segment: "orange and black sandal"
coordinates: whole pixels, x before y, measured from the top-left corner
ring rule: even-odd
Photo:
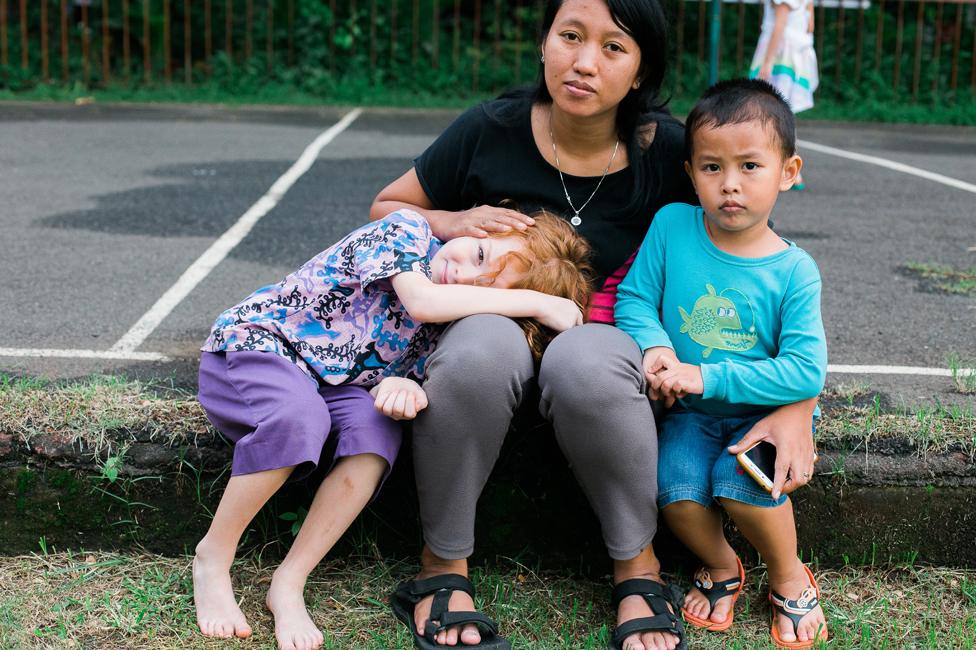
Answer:
[[[819,627],[816,638],[804,641],[788,641],[781,638],[776,623],[776,616],[778,612],[791,620],[795,636],[797,635],[798,627],[802,619],[819,605],[820,589],[811,571],[807,566],[802,565],[809,578],[810,584],[796,600],[788,599],[770,590],[769,595],[769,601],[771,605],[771,635],[775,647],[783,649],[796,650],[811,648],[815,646],[818,640],[825,640],[829,637],[825,624]]]
[[[718,582],[713,582],[708,571],[703,566],[695,575],[694,582],[695,586],[703,596],[707,598],[710,606],[710,614],[718,600],[727,597],[732,597],[732,605],[725,620],[719,623],[714,622],[707,618],[701,618],[692,614],[683,607],[681,611],[686,622],[695,627],[715,632],[727,631],[733,623],[735,603],[742,592],[745,584],[745,572],[740,559],[736,557],[739,575],[734,578]]]

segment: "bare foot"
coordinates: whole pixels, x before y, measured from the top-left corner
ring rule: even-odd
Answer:
[[[229,563],[212,553],[202,543],[197,546],[192,565],[193,592],[198,625],[203,635],[208,637],[225,638],[237,637],[244,638],[250,636],[252,631],[235,599],[229,572]]]
[[[776,624],[781,639],[785,641],[806,641],[815,639],[827,628],[824,613],[819,605],[802,618],[795,632],[791,619],[777,611]],[[790,600],[800,600],[812,598],[816,593],[802,564],[798,558],[795,569],[787,579],[775,581],[770,577],[770,590]]]
[[[698,588],[693,586],[688,593],[682,606],[685,611],[699,619],[706,619],[716,623],[721,623],[725,622],[734,604],[732,592],[716,601],[714,608],[712,610],[707,598],[701,592]],[[731,565],[727,564],[720,566],[704,566],[703,570],[711,581],[716,583],[739,577],[738,564],[733,554]]]
[[[278,645],[282,650],[313,650],[321,647],[324,641],[323,635],[310,618],[303,597],[305,578],[291,576],[279,569],[275,573],[266,598],[266,604],[274,616],[275,624],[275,634]]]
[[[679,637],[669,632],[645,632],[628,636],[622,644],[622,650],[673,650],[679,645]],[[638,618],[649,617],[662,612],[653,612],[643,597],[635,595],[622,599],[618,607],[617,622],[618,626],[628,621]],[[661,582],[660,574],[650,573],[641,575],[629,576],[633,578],[640,578],[653,580]]]
[[[434,555],[425,545],[422,556],[423,568],[416,579],[421,580],[444,574],[457,574],[467,577],[467,560],[445,560]],[[478,645],[481,641],[481,636],[476,625],[468,624],[459,629],[456,626],[440,632],[435,637],[435,642],[441,645],[456,646],[459,642],[463,645]],[[419,634],[423,635],[430,613],[434,596],[430,595],[417,603],[414,610],[415,623]],[[448,606],[449,611],[477,611],[472,598],[464,591],[456,591],[451,594]]]

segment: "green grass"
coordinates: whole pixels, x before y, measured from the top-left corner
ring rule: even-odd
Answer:
[[[14,434],[26,442],[40,434],[55,434],[67,441],[82,443],[91,451],[117,457],[125,453],[126,445],[137,439],[171,445],[192,445],[197,437],[215,433],[192,394],[161,384],[148,384],[115,376],[99,376],[73,382],[48,382],[31,378],[17,379],[0,374],[0,430]],[[892,440],[904,441],[920,453],[960,450],[970,455],[976,455],[976,409],[971,398],[965,405],[930,404],[884,410],[867,384],[841,384],[828,388],[823,397],[823,415],[818,424],[818,444],[825,448],[858,449],[867,441]],[[958,359],[949,366],[956,369],[954,381],[959,392],[972,392],[976,379],[968,370],[974,364]],[[117,467],[101,465],[100,471],[109,478]]]
[[[230,106],[263,105],[320,106],[326,105],[428,108],[464,108],[476,102],[494,97],[496,93],[487,92],[477,95],[458,97],[439,95],[426,91],[414,91],[410,88],[375,88],[340,85],[327,96],[307,92],[288,85],[272,82],[253,87],[230,90],[218,82],[206,82],[192,86],[162,84],[149,87],[110,86],[106,88],[87,88],[79,84],[67,87],[42,84],[25,91],[0,90],[0,100],[47,101],[75,103],[110,103],[121,102],[144,103],[194,103],[221,104]]]
[[[126,647],[137,648],[274,648],[273,623],[262,603],[274,568],[252,558],[238,561],[233,569],[237,596],[255,634],[247,641],[207,641],[197,633],[191,593],[190,558],[92,552],[0,558],[0,583],[6,585],[0,598],[0,648]],[[817,570],[833,648],[972,648],[976,643],[976,571],[894,565]],[[502,631],[518,649],[563,650],[568,648],[603,649],[613,621],[608,602],[609,580],[586,580],[566,574],[540,574],[514,562],[502,560],[496,567],[480,568],[473,573],[481,608],[500,621]],[[306,604],[326,637],[325,648],[387,649],[413,647],[404,627],[396,623],[384,601],[397,582],[413,573],[415,566],[389,563],[380,558],[327,562],[313,572],[306,589]],[[734,630],[726,635],[690,630],[689,645],[696,648],[770,648],[763,567],[748,570],[746,591],[737,606]]]
[[[39,555],[0,558],[0,648],[274,648],[273,623],[262,602],[274,568],[261,551],[253,551],[234,566],[236,592],[256,633],[249,641],[207,641],[196,632],[188,557],[168,557],[139,553],[53,552],[42,536]],[[920,566],[911,554],[898,563],[880,564],[865,556],[862,565],[818,570],[833,648],[976,648],[976,571]],[[163,384],[148,384],[111,376],[68,383],[0,376],[0,429],[26,439],[42,433],[56,432],[113,451],[100,467],[103,484],[114,484],[126,440],[138,435],[169,444],[190,444],[194,436],[212,431],[192,395]],[[589,580],[566,573],[540,573],[517,562],[503,558],[473,571],[482,608],[501,622],[503,632],[519,649],[604,649],[614,618],[607,602],[609,579]],[[327,562],[312,575],[305,595],[314,619],[326,634],[326,648],[386,649],[411,647],[410,638],[388,612],[384,601],[397,582],[416,571],[416,566],[385,560],[365,542],[356,546],[369,556]],[[939,405],[884,410],[870,385],[860,382],[834,385],[825,395],[824,417],[818,428],[821,447],[853,448],[888,437],[904,437],[920,452],[954,449],[976,454],[976,417],[973,406]],[[770,648],[763,567],[749,567],[747,592],[738,604],[734,631],[726,636],[690,631],[690,646],[697,648]]]
[[[976,102],[971,99],[963,99],[954,103],[904,102],[887,101],[870,98],[848,102],[817,96],[813,108],[798,115],[798,121],[816,120],[899,123],[932,124],[971,126],[976,125]]]
[[[908,273],[923,280],[928,286],[942,293],[961,295],[969,295],[976,294],[976,267],[961,270],[941,265],[912,262],[905,265],[904,270]]]
[[[118,453],[137,434],[143,441],[190,442],[198,435],[212,431],[201,408],[191,394],[160,384],[147,384],[113,376],[95,376],[83,381],[53,382],[31,378],[14,378],[0,373],[0,430],[16,435],[26,442],[38,434],[53,434],[63,437],[66,442],[81,442],[94,452]]]
[[[314,93],[284,82],[273,80],[250,80],[240,83],[221,81],[204,81],[191,86],[161,83],[151,86],[111,85],[107,87],[90,88],[78,83],[73,85],[39,84],[23,91],[0,90],[0,100],[14,100],[95,103],[127,102],[150,103],[162,102],[223,104],[227,105],[362,106],[459,109],[498,95],[497,91],[488,90],[477,93],[465,91],[440,92],[415,88],[408,84],[391,86],[371,85],[366,80],[354,78],[331,86],[327,93]],[[864,98],[850,102],[822,96],[817,98],[815,107],[798,115],[800,120],[827,120],[960,125],[976,125],[976,101],[961,100],[953,103],[916,103]],[[678,115],[687,114],[702,88],[689,88],[674,95],[670,104],[671,110]]]
[[[959,393],[970,394],[976,393],[976,359],[964,359],[959,355],[954,353],[947,356],[947,363],[953,380]]]
[[[824,406],[822,415],[817,424],[817,444],[826,449],[859,449],[869,441],[873,446],[884,441],[903,443],[920,454],[960,451],[972,457],[976,452],[976,412],[971,402],[965,406],[945,405],[937,402],[933,404],[899,408],[892,412],[882,412],[879,406]]]

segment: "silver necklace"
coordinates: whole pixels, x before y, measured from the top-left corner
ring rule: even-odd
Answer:
[[[578,227],[582,222],[580,214],[591,201],[599,189],[605,179],[618,151],[619,143],[619,139],[616,140],[613,151],[606,167],[596,187],[581,207],[577,209],[574,205],[571,199],[560,168],[557,149],[552,128],[552,117],[550,112],[549,121],[549,133],[553,151],[556,166],[567,203],[574,213],[569,222],[575,227]]]

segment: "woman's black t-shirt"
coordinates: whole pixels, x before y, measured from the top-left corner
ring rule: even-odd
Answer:
[[[529,105],[525,100],[501,98],[469,109],[444,131],[430,147],[414,161],[419,182],[436,210],[461,211],[480,205],[499,205],[506,199],[514,201],[520,212],[529,213],[542,208],[567,219],[574,214],[566,200],[558,172],[538,151],[532,132]],[[591,202],[580,213],[582,222],[576,229],[593,246],[593,262],[600,286],[625,263],[640,245],[655,213],[664,205],[675,202],[699,203],[684,168],[684,130],[679,121],[669,117],[658,121],[653,141],[644,153],[649,178],[646,183],[648,197],[640,209],[629,208],[633,191],[632,165],[607,175]],[[565,184],[575,205],[581,206],[595,189],[601,177],[576,177],[564,173]],[[508,115],[503,121],[495,115]]]

